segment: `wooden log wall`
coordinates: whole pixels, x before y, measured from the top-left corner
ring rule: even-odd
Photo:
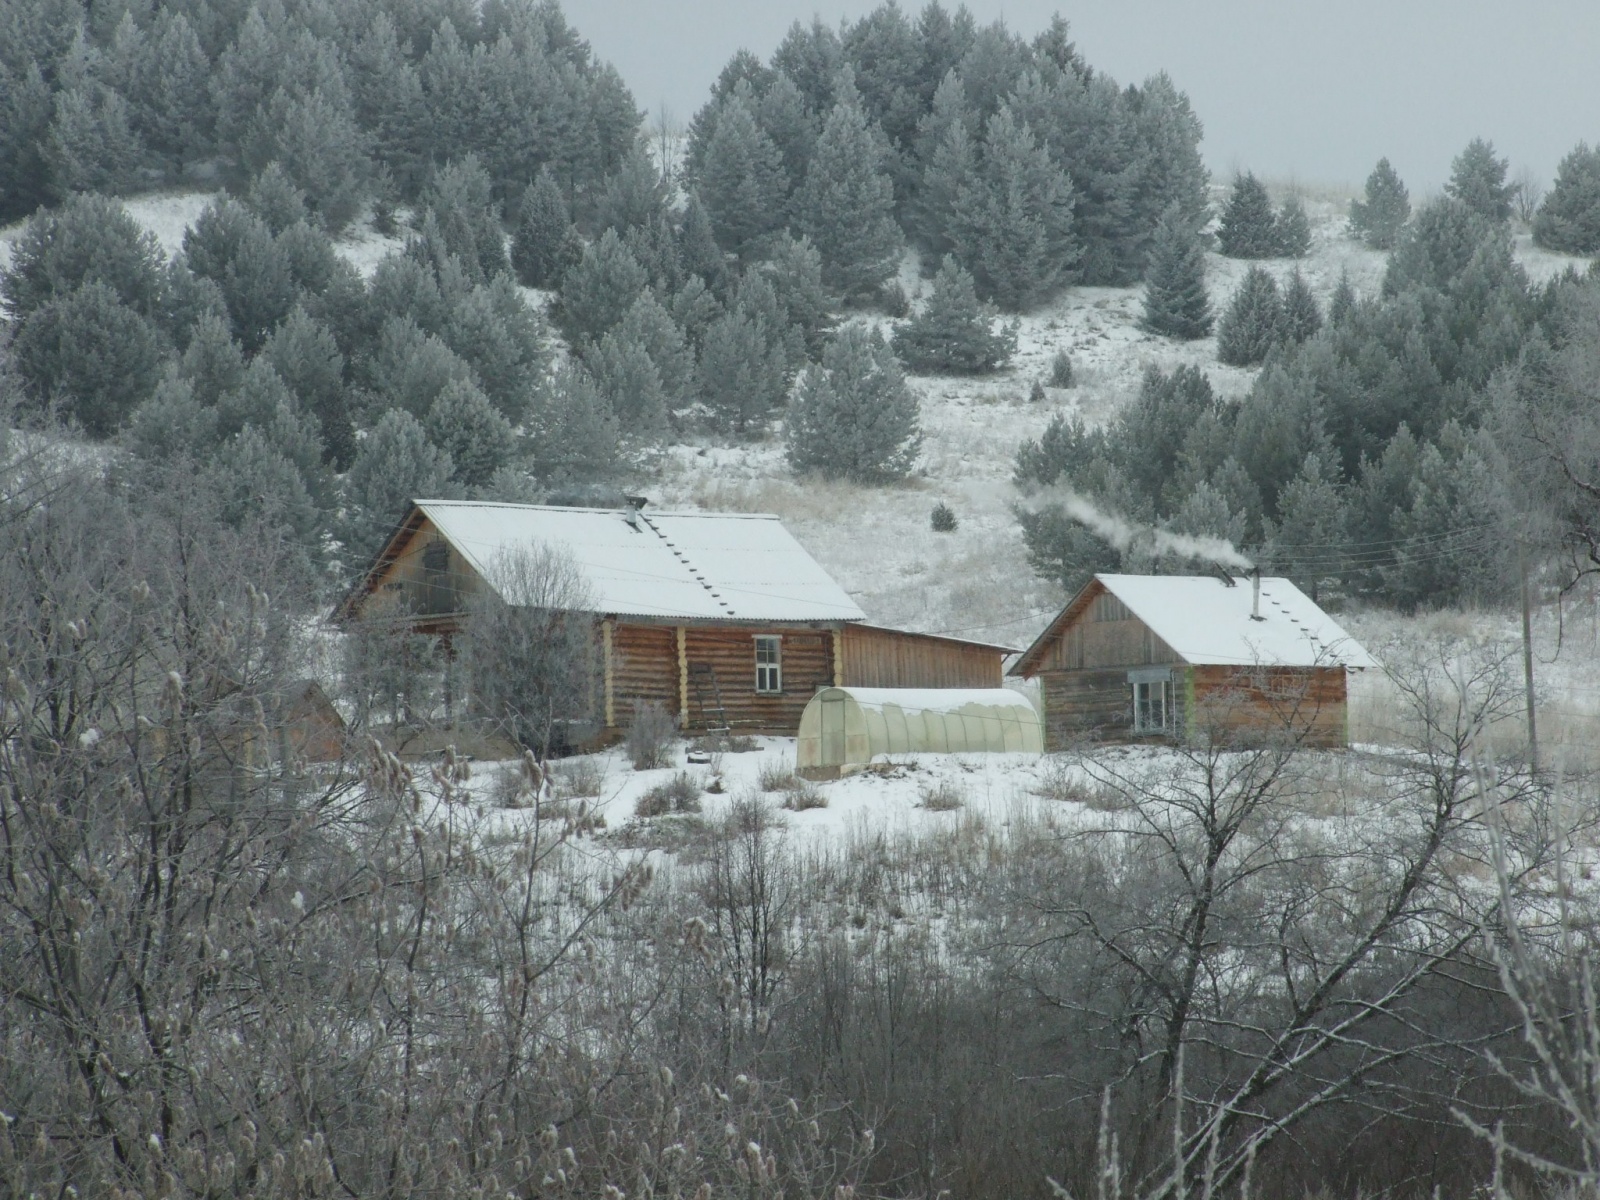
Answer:
[[[730,727],[736,731],[790,734],[797,732],[802,711],[816,691],[833,683],[832,631],[742,627],[726,628],[687,626],[684,645],[688,671],[689,712],[684,725],[689,730],[703,729],[716,718],[702,711],[696,680],[707,705],[713,704],[708,681],[696,668],[708,666],[715,676]],[[755,689],[755,636],[781,636],[781,694],[758,694]]]
[[[1064,750],[1085,740],[1122,740],[1130,737],[1132,720],[1131,693],[1126,668],[1090,670],[1051,670],[1038,673],[1044,713],[1044,742],[1046,751]]]
[[[613,626],[611,641],[611,679],[612,697],[611,716],[617,728],[627,728],[640,704],[653,701],[672,715],[680,715],[679,696],[679,678],[676,631],[672,626],[629,624],[619,622]]]
[[[932,688],[1001,688],[1004,654],[998,649],[900,631],[846,625],[842,635],[842,686]]]
[[[1092,610],[1063,628],[1041,659],[1040,668],[1046,670],[1065,670],[1156,665],[1178,662],[1178,656],[1142,622],[1131,616],[1094,620]],[[1104,595],[1103,600],[1115,599]]]
[[[1194,666],[1191,670],[1192,731],[1254,742],[1283,737],[1313,747],[1341,747],[1348,744],[1346,670],[1342,667],[1315,668]]]

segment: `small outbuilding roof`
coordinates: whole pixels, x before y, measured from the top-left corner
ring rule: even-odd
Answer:
[[[862,621],[866,614],[800,545],[774,515],[624,510],[463,501],[417,500],[414,505],[485,581],[492,581],[492,565],[504,554],[540,543],[562,549],[571,556],[591,590],[595,612],[689,620]]]
[[[1013,666],[1012,674],[1029,674],[1046,648],[1102,589],[1115,597],[1184,662],[1196,665],[1318,666],[1375,667],[1377,662],[1338,623],[1285,577],[1261,577],[1259,613],[1253,613],[1254,589],[1250,578],[1227,580],[1220,576],[1164,576],[1097,574]]]

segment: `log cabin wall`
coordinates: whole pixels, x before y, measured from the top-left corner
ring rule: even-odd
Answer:
[[[417,633],[448,633],[459,626],[459,618],[481,585],[475,571],[425,517],[419,517],[417,524],[406,533],[360,608],[363,619],[410,616]]]
[[[735,731],[792,735],[798,730],[801,713],[816,691],[833,683],[832,630],[788,627],[722,627],[687,625],[684,642],[687,673],[688,715],[683,727],[693,731],[716,724],[714,696],[719,692],[729,726]],[[756,689],[755,637],[780,637],[781,693],[759,693]],[[716,687],[713,692],[707,670],[715,677]]]
[[[1122,740],[1131,736],[1132,713],[1131,692],[1126,669],[1044,670],[1038,674],[1044,718],[1044,738],[1046,751],[1063,750],[1085,740]]]
[[[1190,733],[1225,737],[1240,736],[1253,742],[1282,737],[1315,747],[1342,747],[1348,745],[1346,673],[1344,667],[1266,667],[1196,666],[1189,668]]]
[[[673,626],[616,622],[611,635],[610,685],[612,696],[611,716],[617,728],[627,728],[641,703],[653,702],[681,719],[678,657],[676,632]]]
[[[1003,652],[999,649],[932,636],[885,629],[849,625],[842,631],[842,686],[916,688],[1002,688]]]

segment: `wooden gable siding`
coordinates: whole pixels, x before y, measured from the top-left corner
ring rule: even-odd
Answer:
[[[363,619],[412,618],[421,632],[447,632],[459,624],[459,619],[482,584],[476,572],[424,515],[419,518],[387,551],[387,560],[373,579],[369,594],[359,602],[355,615]]]
[[[1036,671],[1094,669],[1166,664],[1180,662],[1178,655],[1113,596],[1102,589],[1057,629],[1053,640],[1036,659]]]
[[[879,628],[848,625],[842,633],[840,686],[916,688],[1001,688],[1004,650],[954,640]]]

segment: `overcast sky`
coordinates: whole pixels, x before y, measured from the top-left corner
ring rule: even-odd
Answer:
[[[1080,50],[1091,64],[1127,84],[1164,68],[1190,97],[1205,126],[1204,155],[1219,176],[1243,167],[1273,180],[1360,185],[1379,156],[1389,156],[1417,199],[1446,181],[1451,159],[1472,136],[1488,136],[1515,171],[1529,166],[1547,183],[1561,157],[1579,140],[1600,141],[1600,0],[1322,0],[1212,0],[1208,3],[1179,0],[969,0],[968,7],[982,23],[1003,18],[1010,28],[1031,37],[1059,10],[1068,19]],[[745,46],[766,60],[794,19],[858,17],[876,4],[847,0],[566,0],[566,13],[600,56],[613,62],[651,115],[663,104],[681,121],[701,105],[718,70],[734,51]],[[901,0],[908,13],[920,9],[920,0]]]

